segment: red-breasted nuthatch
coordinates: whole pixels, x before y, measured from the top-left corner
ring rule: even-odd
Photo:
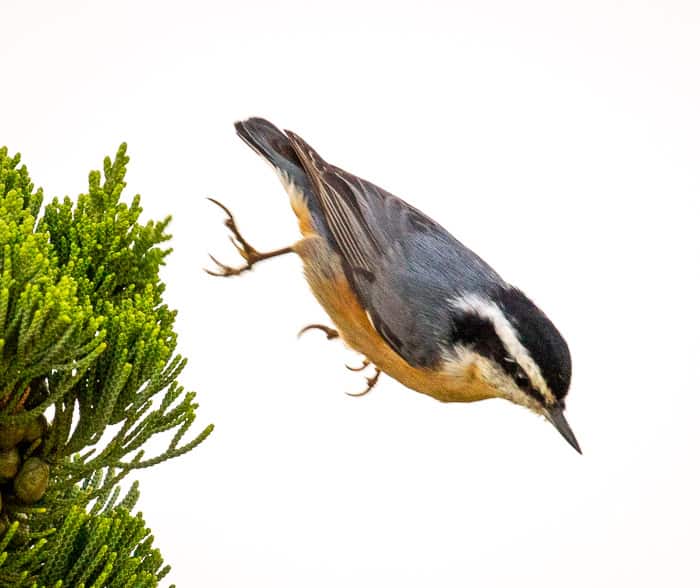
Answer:
[[[326,162],[303,139],[289,131],[283,132],[264,119],[252,118],[234,125],[239,136],[274,168],[290,198],[303,238],[291,246],[264,253],[253,248],[241,235],[229,211],[215,200],[228,214],[226,224],[236,247],[247,263],[238,269],[216,261],[220,271],[210,273],[222,276],[238,275],[262,260],[292,252],[300,255],[309,287],[338,330],[315,324],[304,328],[322,328],[329,338],[340,336],[348,346],[365,356],[362,368],[372,364],[376,369],[364,393],[373,387],[382,371],[409,388],[446,402],[470,402],[499,396],[545,416],[578,452],[580,448],[562,412],[571,378],[571,361],[567,343],[546,315],[523,293],[503,280],[490,266],[429,217],[383,189]]]

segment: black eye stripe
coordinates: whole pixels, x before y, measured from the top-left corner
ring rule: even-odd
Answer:
[[[496,301],[509,322],[516,327],[519,340],[527,350],[540,371],[544,380],[555,397],[561,402],[568,392],[571,376],[571,358],[567,344],[559,332],[546,315],[520,291],[514,288],[505,288],[495,294]]]
[[[517,363],[518,362],[512,363],[509,361],[500,364],[506,373],[510,375],[521,390],[529,396],[530,396],[542,404],[546,403],[544,397],[532,383],[529,377]]]
[[[528,376],[519,364],[506,350],[491,321],[475,314],[465,313],[453,319],[452,338],[452,344],[464,345],[475,352],[494,361],[516,384],[524,393],[533,398],[541,404],[545,403],[544,397],[533,385]]]
[[[516,371],[514,379],[519,386],[525,386],[531,382],[524,372],[520,371]]]

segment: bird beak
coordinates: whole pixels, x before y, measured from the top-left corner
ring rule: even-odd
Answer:
[[[564,415],[562,406],[557,404],[553,407],[545,410],[544,415],[547,419],[559,432],[574,449],[580,454],[583,454],[574,434],[569,425]]]

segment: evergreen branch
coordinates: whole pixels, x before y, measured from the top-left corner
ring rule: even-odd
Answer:
[[[176,380],[186,363],[176,352],[175,313],[163,303],[164,285],[157,274],[170,250],[159,246],[170,238],[166,231],[170,220],[138,222],[142,211],[138,194],[127,204],[122,201],[128,157],[123,143],[113,159],[105,158],[102,171],[88,174],[88,191],[75,199],[52,199],[39,217],[43,198],[41,189],[35,190],[25,167],[19,167],[19,155],[10,157],[6,148],[0,149],[0,455],[7,455],[10,481],[0,485],[0,587],[38,588],[156,586],[168,571],[140,514],[130,514],[138,498],[138,483],[134,483],[120,502],[120,484],[132,470],[153,466],[191,450],[212,432],[211,424],[189,441],[183,441],[194,423],[196,407],[194,392],[185,392]],[[146,458],[142,445],[160,433],[170,435],[166,450]]]

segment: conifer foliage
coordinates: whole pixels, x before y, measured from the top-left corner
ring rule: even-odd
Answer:
[[[195,419],[195,394],[184,390],[176,381],[186,361],[175,353],[174,313],[162,301],[164,286],[157,273],[169,251],[159,246],[169,238],[165,231],[169,220],[140,224],[139,195],[128,205],[121,200],[128,157],[123,143],[113,161],[105,157],[103,175],[94,170],[89,176],[89,190],[74,201],[53,199],[41,213],[43,190],[35,189],[18,155],[9,156],[7,148],[0,149],[0,587],[157,587],[168,570],[140,513],[131,514],[139,494],[136,483],[121,497],[119,484],[131,470],[148,467],[185,453],[203,441],[213,429],[211,425],[196,435],[187,435]],[[161,453],[147,455],[142,446],[157,434],[165,434],[170,441]]]

